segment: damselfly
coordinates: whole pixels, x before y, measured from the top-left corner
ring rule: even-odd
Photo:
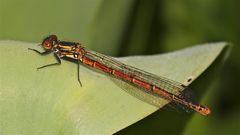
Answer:
[[[187,87],[178,82],[159,76],[153,74],[125,64],[109,56],[104,55],[93,51],[83,47],[80,43],[62,41],[58,40],[57,35],[51,35],[44,39],[41,45],[45,51],[40,53],[38,50],[29,48],[29,50],[35,51],[37,53],[43,55],[51,53],[52,51],[57,61],[58,62],[50,64],[37,68],[39,69],[50,66],[59,65],[61,64],[61,58],[65,58],[77,61],[78,70],[78,83],[82,86],[79,75],[79,71],[80,63],[82,63],[93,68],[103,72],[128,83],[140,89],[143,89],[147,94],[151,95],[158,96],[158,98],[163,98],[181,105],[185,107],[200,113],[201,114],[206,116],[206,115],[210,114],[210,109],[199,104],[192,102],[188,98],[184,96],[184,91]],[[180,93],[179,95],[171,93],[170,91],[179,91]],[[154,105],[158,106],[157,104]]]

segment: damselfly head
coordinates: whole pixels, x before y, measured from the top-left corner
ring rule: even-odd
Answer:
[[[57,36],[55,35],[50,35],[44,39],[42,43],[43,48],[47,50],[49,50],[53,48],[54,46],[58,41]]]

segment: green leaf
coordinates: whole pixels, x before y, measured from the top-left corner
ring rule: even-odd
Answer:
[[[43,65],[56,62],[52,55],[40,56],[32,51],[28,51],[27,48],[37,48],[36,44],[12,41],[0,41],[0,77],[0,134],[112,134],[140,120],[159,109],[147,103],[132,96],[126,92],[109,77],[81,65],[80,73],[83,87],[80,87],[77,81],[77,65],[71,62],[63,61],[61,66],[56,66],[38,70],[36,68]],[[186,81],[190,78],[194,80],[217,58],[228,44],[224,42],[215,43],[196,46],[175,52],[158,55],[146,56],[139,56],[119,58],[120,61],[158,75],[160,75],[187,85],[191,83]],[[162,107],[169,102],[162,99]]]

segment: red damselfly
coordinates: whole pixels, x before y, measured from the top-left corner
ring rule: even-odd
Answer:
[[[39,69],[50,66],[57,65],[61,65],[61,58],[65,58],[77,61],[78,70],[78,83],[82,86],[79,75],[79,71],[80,63],[82,63],[93,68],[101,71],[112,76],[128,83],[138,88],[143,89],[146,93],[151,95],[158,96],[158,98],[163,98],[173,102],[200,113],[201,114],[206,116],[206,115],[210,114],[210,109],[199,104],[193,102],[183,95],[186,95],[183,93],[186,88],[187,87],[178,82],[159,76],[153,74],[125,64],[109,56],[104,55],[93,51],[83,47],[80,43],[62,41],[58,40],[57,35],[51,35],[45,38],[41,44],[45,51],[40,53],[38,50],[29,48],[29,50],[35,51],[37,53],[43,55],[50,54],[52,51],[57,61],[58,62],[46,65],[37,68]],[[176,91],[180,92],[179,96],[168,91]],[[154,104],[157,106],[159,104]]]

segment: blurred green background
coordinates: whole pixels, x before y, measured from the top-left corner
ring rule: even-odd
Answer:
[[[238,86],[240,75],[240,60],[239,46],[240,40],[239,36],[240,32],[240,22],[239,11],[240,1],[236,0],[172,0],[79,0],[70,0],[66,1],[60,0],[43,0],[39,1],[25,0],[0,0],[0,40],[18,40],[30,42],[40,42],[46,36],[50,34],[57,34],[61,40],[79,41],[89,48],[102,53],[114,56],[122,56],[152,54],[167,52],[206,42],[227,41],[233,43],[233,47],[228,59],[221,70],[216,75],[214,83],[209,86],[205,95],[204,101],[211,105],[213,112],[210,117],[204,118],[195,115],[189,120],[187,124],[180,125],[181,130],[176,130],[180,127],[171,126],[171,122],[176,124],[175,117],[187,117],[181,114],[165,112],[173,118],[168,121],[161,121],[161,116],[156,113],[133,125],[117,133],[120,134],[148,134],[146,133],[156,134],[164,133],[175,134],[236,134],[240,132],[240,103],[239,96],[240,92]],[[159,123],[170,123],[162,129]],[[204,74],[200,79],[205,80]]]

